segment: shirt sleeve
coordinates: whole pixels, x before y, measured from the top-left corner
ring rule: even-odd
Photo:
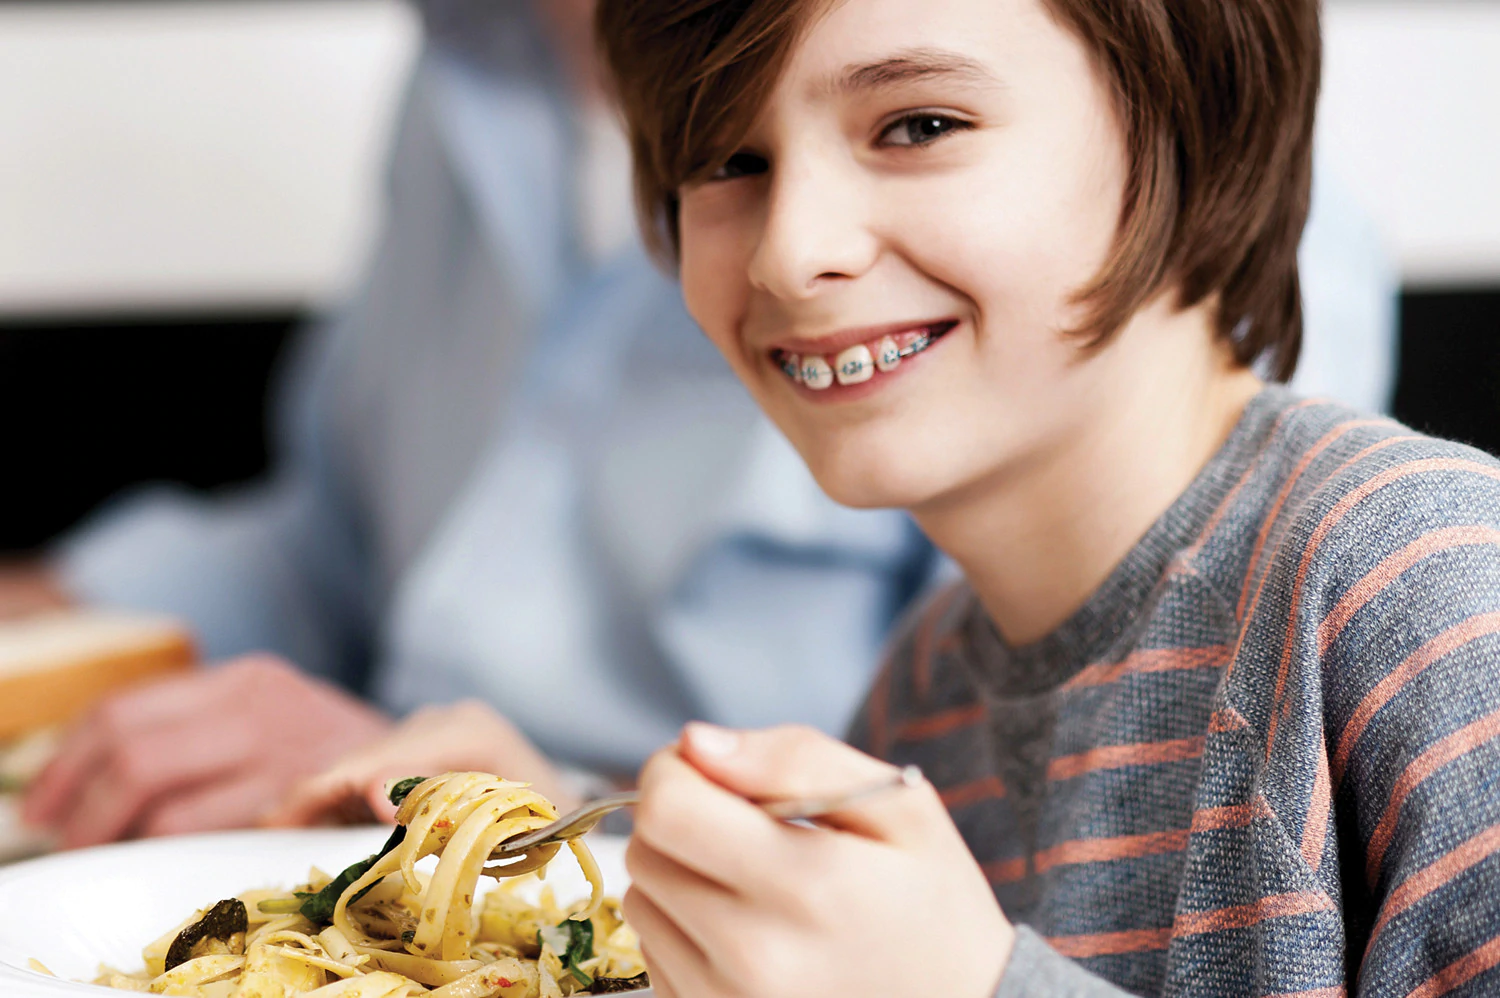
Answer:
[[[1126,998],[1131,994],[1087,971],[1050,947],[1037,933],[1025,926],[1019,926],[1009,962],[994,998]]]
[[[1327,791],[1314,793],[1308,830],[1330,829],[1320,849],[1305,850],[1339,872],[1351,967],[1350,993],[1365,996],[1491,994],[1500,986],[1500,718],[1500,468],[1488,457],[1454,446],[1445,454],[1393,463],[1365,504],[1388,517],[1377,533],[1362,519],[1350,526],[1382,541],[1351,544],[1339,584],[1320,599],[1325,608],[1314,638],[1323,648]]]

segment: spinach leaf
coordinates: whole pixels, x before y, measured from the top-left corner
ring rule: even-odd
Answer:
[[[388,795],[390,802],[399,809],[414,788],[429,779],[425,777],[409,777],[393,784]]]
[[[248,913],[243,901],[232,898],[217,903],[205,913],[204,917],[181,931],[169,947],[164,964],[164,973],[191,959],[192,948],[203,940],[211,938],[225,940],[237,933],[245,933],[248,928]]]
[[[594,957],[593,938],[593,922],[588,919],[578,920],[568,919],[554,927],[545,927],[538,931],[538,946],[549,945],[558,955],[569,972],[583,988],[591,988],[594,982],[593,978],[580,968],[579,964]]]
[[[650,979],[648,973],[643,973],[631,978],[608,978],[602,977],[596,978],[588,991],[595,995],[628,992],[646,989],[650,987]]]
[[[375,865],[377,861],[402,843],[406,834],[406,826],[397,826],[380,851],[346,868],[320,891],[315,893],[297,892],[296,896],[303,902],[300,909],[302,915],[317,926],[325,926],[332,923],[333,914],[340,896]],[[350,899],[350,904],[358,900],[376,885],[371,884]]]
[[[348,867],[317,893],[297,892],[296,896],[302,903],[299,910],[302,915],[317,926],[325,926],[331,923],[339,897],[382,858],[402,843],[406,833],[406,826],[397,826],[381,850],[377,853]],[[392,804],[399,808],[415,787],[426,781],[427,777],[410,777],[394,783],[388,795]],[[349,900],[352,905],[376,885],[371,884]]]

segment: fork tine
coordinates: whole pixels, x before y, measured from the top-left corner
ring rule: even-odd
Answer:
[[[545,845],[561,842],[584,835],[591,830],[608,814],[627,806],[633,806],[639,802],[639,794],[634,792],[613,795],[597,799],[541,828],[503,842],[492,851],[491,859],[503,859]]]

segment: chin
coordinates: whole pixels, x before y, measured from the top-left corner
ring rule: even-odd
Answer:
[[[929,463],[910,453],[893,454],[845,445],[812,452],[802,450],[803,455],[817,483],[828,496],[839,504],[859,509],[893,508],[909,509],[920,505],[945,491],[944,484],[937,480]]]

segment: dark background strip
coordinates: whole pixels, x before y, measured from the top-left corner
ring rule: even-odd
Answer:
[[[0,552],[15,553],[39,547],[124,486],[147,481],[177,481],[205,490],[249,479],[264,471],[268,456],[265,414],[269,383],[301,320],[294,314],[285,313],[132,319],[117,321],[0,321],[0,431],[3,435],[7,487],[0,491]]]

